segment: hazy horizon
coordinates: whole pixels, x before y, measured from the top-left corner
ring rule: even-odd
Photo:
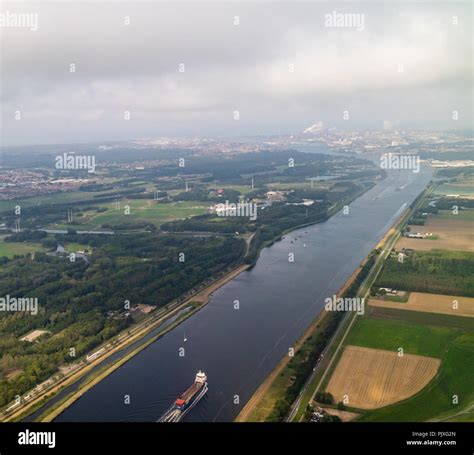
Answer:
[[[67,2],[63,4],[3,2],[0,11],[4,19],[11,13],[37,14],[37,27],[0,26],[2,146],[104,142],[161,137],[241,137],[298,133],[317,121],[344,130],[382,129],[385,122],[398,130],[411,129],[472,131],[472,5],[466,2],[445,4],[421,2],[393,5],[368,2],[335,3],[331,2],[253,2],[236,3],[99,3]],[[327,16],[358,14],[356,23],[331,23]],[[14,119],[19,111],[22,120]]]

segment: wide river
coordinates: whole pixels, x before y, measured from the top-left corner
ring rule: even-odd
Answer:
[[[325,222],[294,231],[272,246],[263,250],[255,267],[243,273],[214,293],[206,307],[145,349],[90,390],[55,420],[60,421],[156,421],[169,407],[179,394],[191,384],[197,371],[202,369],[208,375],[209,389],[207,394],[185,418],[186,421],[232,421],[259,385],[322,309],[326,298],[336,293],[398,217],[404,208],[411,203],[431,179],[431,170],[424,168],[419,174],[408,171],[390,171],[388,177],[351,204],[349,216],[340,212]],[[294,263],[288,260],[289,253],[294,253]],[[130,404],[125,404],[125,396],[130,396]],[[239,300],[239,309],[234,308],[235,300]],[[184,346],[184,356],[180,356],[180,349]]]

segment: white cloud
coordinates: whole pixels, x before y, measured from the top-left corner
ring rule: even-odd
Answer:
[[[374,111],[380,125],[384,118],[400,118],[405,125],[425,119],[425,126],[439,124],[452,103],[463,111],[467,126],[472,118],[472,47],[468,5],[452,7],[416,3],[391,8],[370,3],[358,4],[341,4],[341,9],[365,14],[365,30],[324,28],[324,14],[328,12],[327,4],[265,4],[197,5],[143,4],[105,5],[76,3],[72,5],[34,5],[39,14],[39,30],[33,33],[22,30],[1,30],[10,43],[2,46],[2,86],[0,92],[5,123],[5,136],[15,142],[14,131],[9,132],[10,113],[20,108],[39,124],[49,122],[76,121],[83,137],[88,128],[94,137],[94,122],[102,129],[116,130],[124,109],[139,113],[142,127],[153,137],[153,124],[171,129],[160,133],[172,135],[186,130],[186,123],[198,124],[215,134],[226,134],[235,130],[235,124],[225,122],[234,109],[241,109],[243,117],[253,121],[238,124],[245,129],[250,123],[261,122],[253,128],[281,128],[290,112],[294,123],[307,124],[309,118],[335,119],[341,106],[356,105],[360,124],[373,121]],[[420,111],[405,108],[406,97],[412,98]],[[125,15],[131,16],[131,26],[125,27],[122,20]],[[69,63],[77,64],[77,73],[69,73]],[[234,15],[240,16],[240,26],[233,26]],[[461,22],[455,26],[451,19],[456,13]],[[185,73],[178,72],[179,63],[185,63]],[[74,124],[67,132],[74,134]]]

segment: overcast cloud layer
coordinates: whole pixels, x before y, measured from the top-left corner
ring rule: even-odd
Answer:
[[[9,27],[1,27],[1,104],[3,145],[100,141],[165,136],[229,136],[299,132],[316,121],[346,129],[381,128],[386,119],[403,128],[468,129],[472,127],[473,78],[472,7],[471,3],[401,3],[396,6],[370,3],[216,3],[67,3],[2,3],[1,13],[38,13],[38,31]],[[364,29],[325,27],[325,15],[331,12],[364,14]],[[459,121],[452,120],[453,110],[459,111]],[[345,109],[350,112],[350,120],[342,120]],[[15,111],[21,111],[22,120],[15,120]],[[131,120],[124,120],[124,111],[130,111]],[[71,62],[76,65],[76,73],[69,72]],[[124,16],[130,16],[130,25],[124,25]],[[234,120],[234,111],[239,111],[240,120]],[[185,65],[185,72],[179,72],[180,63]]]

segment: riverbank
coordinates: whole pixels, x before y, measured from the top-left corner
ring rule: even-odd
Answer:
[[[289,369],[289,363],[293,357],[285,355],[257,389],[236,418],[234,422],[249,422],[262,421],[269,416],[272,411],[274,405],[282,398],[292,379]],[[322,310],[308,328],[303,335],[299,338],[294,347],[296,355],[306,341],[315,336],[318,332],[321,325],[329,313]],[[394,222],[375,247],[377,249],[382,249],[389,244],[391,239],[395,236],[399,227],[407,218],[411,212],[412,207],[408,207]],[[363,267],[369,259],[370,253],[366,257],[337,293],[338,298],[345,293],[354,282]],[[339,329],[344,325],[344,321],[340,321],[339,325],[333,337],[329,342],[323,352],[325,352],[339,332]],[[301,399],[308,383],[313,381],[313,376],[315,372],[315,367],[298,399]],[[429,191],[429,187],[419,195],[421,196]],[[299,404],[294,409],[298,410]],[[323,363],[328,362],[325,358]]]
[[[256,422],[256,410],[262,402],[277,379],[283,372],[292,358],[288,355],[285,355],[257,389],[238,415],[234,421],[237,422]],[[310,325],[301,337],[295,343],[293,347],[295,354],[299,351],[305,342],[315,334],[323,320],[329,313],[325,311],[321,311],[316,318]],[[338,298],[351,286],[367,259],[366,258],[336,294]]]
[[[117,345],[83,367],[60,380],[42,394],[36,396],[24,406],[3,418],[4,422],[20,421],[29,415],[47,405],[58,393],[82,380],[89,374],[93,374],[94,379],[98,374],[102,379],[150,344],[148,340],[132,351],[133,355],[127,354],[121,359],[106,367],[104,371],[97,373],[91,372],[112,356],[127,348],[161,326],[187,308],[192,306],[192,310],[180,317],[164,330],[151,340],[156,340],[204,307],[208,302],[211,294],[249,268],[249,264],[241,264],[222,277],[184,301],[169,311],[161,310],[165,313],[155,321],[144,321],[141,328],[131,335],[126,337],[123,333],[118,335],[117,340],[125,336]],[[83,385],[71,394],[73,395],[82,390],[81,395],[92,386],[89,382],[90,378],[87,378],[84,387],[88,388],[83,390]],[[72,395],[68,395],[62,402]],[[113,341],[109,339],[108,344]],[[127,360],[122,362],[123,358]]]

